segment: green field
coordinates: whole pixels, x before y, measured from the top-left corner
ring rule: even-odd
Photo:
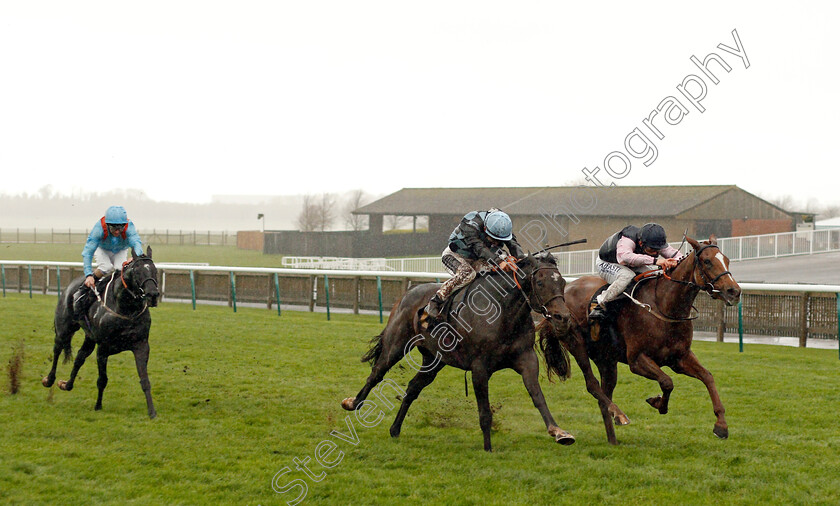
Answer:
[[[161,245],[151,244],[155,261],[162,263],[170,262],[203,263],[220,266],[263,267],[282,267],[280,255],[265,255],[257,251],[239,249],[234,246],[199,246]],[[81,253],[83,246],[79,245],[59,244],[27,244],[5,243],[0,245],[0,260],[61,261],[82,262]]]
[[[506,504],[593,503],[678,504],[839,503],[837,465],[840,443],[836,414],[840,399],[837,351],[751,345],[741,354],[734,345],[700,342],[693,346],[704,364],[714,373],[726,408],[731,437],[723,442],[711,435],[714,419],[706,390],[699,381],[676,375],[670,413],[662,417],[643,401],[659,387],[621,367],[615,399],[634,423],[617,429],[620,446],[608,446],[596,402],[585,392],[579,370],[565,383],[542,383],[549,405],[560,426],[576,435],[578,443],[565,447],[552,443],[517,374],[506,370],[491,378],[490,393],[495,412],[492,454],[484,453],[472,389],[465,399],[463,372],[446,368],[413,405],[398,440],[387,434],[397,408],[388,411],[380,425],[367,429],[351,418],[359,442],[354,445],[330,433],[350,434],[340,400],[357,392],[370,369],[358,359],[380,327],[377,317],[317,314],[242,308],[235,314],[229,308],[168,303],[152,310],[150,377],[159,418],[149,421],[130,353],[111,357],[103,411],[94,412],[97,370],[94,355],[87,361],[72,392],[43,388],[38,381],[48,372],[52,348],[52,315],[56,297],[13,294],[0,299],[0,358],[4,367],[0,398],[0,502],[27,504],[202,504],[206,503],[283,504],[299,496],[300,486],[280,495],[271,488],[275,475],[278,490],[296,479],[307,483],[306,503],[375,504]],[[22,345],[24,360],[19,394],[10,395],[6,363]],[[323,441],[337,449],[325,460],[337,462],[329,469],[315,462],[315,451]],[[405,388],[413,370],[397,366],[387,376]],[[311,468],[314,480],[295,468],[295,458]],[[71,364],[60,365],[58,379],[67,379]]]

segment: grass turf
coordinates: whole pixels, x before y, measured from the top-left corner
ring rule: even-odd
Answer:
[[[569,447],[557,446],[548,435],[518,376],[510,370],[495,374],[489,385],[494,414],[493,454],[484,453],[473,393],[464,398],[464,372],[447,367],[412,406],[398,440],[387,435],[397,408],[389,409],[380,425],[367,429],[338,406],[342,398],[356,394],[370,370],[359,361],[369,339],[381,330],[377,317],[315,314],[242,308],[236,313],[227,308],[166,303],[152,310],[150,377],[159,418],[149,421],[130,352],[111,357],[103,411],[94,412],[97,370],[94,354],[87,361],[72,392],[42,388],[39,379],[48,372],[52,351],[52,315],[56,297],[12,293],[0,299],[0,358],[4,365],[23,347],[20,392],[11,396],[6,366],[0,385],[0,502],[31,504],[61,503],[188,504],[207,503],[282,504],[299,496],[305,482],[307,503],[444,503],[448,504],[583,503],[630,501],[637,504],[838,503],[836,463],[840,442],[835,410],[840,403],[840,364],[834,351],[754,345],[739,354],[735,345],[701,342],[693,345],[703,364],[715,374],[730,424],[730,440],[720,441],[711,434],[714,420],[707,392],[699,381],[674,374],[675,387],[668,415],[660,415],[643,401],[660,390],[657,385],[620,367],[615,400],[634,423],[617,429],[620,446],[608,446],[595,400],[586,393],[578,369],[566,383],[542,382],[549,406],[560,426],[576,435],[577,443]],[[387,376],[404,388],[414,371],[398,364]],[[326,461],[337,461],[330,469],[315,462],[315,451],[324,440],[321,450],[336,446]],[[350,422],[359,442],[351,445],[332,432],[350,435]],[[58,379],[68,378],[71,364],[60,365]],[[295,467],[306,460],[313,478]],[[78,334],[73,345],[77,351],[83,337]]]

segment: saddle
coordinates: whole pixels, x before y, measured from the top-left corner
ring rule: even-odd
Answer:
[[[476,278],[469,284],[454,291],[442,304],[439,311],[439,318],[431,319],[425,309],[425,304],[420,308],[414,318],[414,329],[418,332],[430,331],[435,325],[452,320],[451,314],[452,308],[465,301],[471,292],[471,290],[478,280],[485,276],[491,275],[492,271],[487,271],[483,270],[477,272]]]
[[[615,320],[622,305],[619,299],[613,301],[605,306],[606,317],[603,321],[599,321],[592,319],[589,320],[591,337],[593,341],[599,341],[601,334],[601,330],[602,324],[612,325]],[[637,287],[642,283],[659,277],[663,274],[663,270],[651,270],[639,274],[633,278],[630,284],[624,289],[623,294],[629,299],[633,300],[633,295]],[[597,296],[608,289],[610,285],[606,284],[596,290],[593,294],[590,300],[589,313],[598,305]]]

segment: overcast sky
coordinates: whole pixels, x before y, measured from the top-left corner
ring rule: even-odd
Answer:
[[[732,184],[765,197],[791,195],[801,202],[838,203],[839,33],[838,2],[518,2],[456,1],[434,2],[265,1],[191,2],[169,0],[165,2],[0,2],[0,165],[3,175],[0,193],[34,193],[47,184],[64,193],[137,187],[154,199],[201,203],[218,194],[284,194],[338,192],[358,187],[379,195],[405,187],[552,186],[583,182],[582,169],[600,167],[600,180],[621,185],[676,184]],[[624,141],[637,127],[656,147],[656,156],[633,157]],[[704,80],[707,95],[695,106],[676,88],[691,74]],[[687,113],[670,103],[673,126],[660,114],[651,121],[664,138],[659,139],[643,121],[669,96],[680,101]],[[710,62],[717,85],[689,60],[715,52],[731,67],[730,73]],[[717,47],[739,48],[732,31],[736,29],[744,57]],[[701,84],[688,82],[684,91],[697,97]],[[640,135],[629,146],[642,152]],[[604,170],[605,157],[615,177]]]

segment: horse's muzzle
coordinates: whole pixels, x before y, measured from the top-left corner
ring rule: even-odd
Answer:
[[[149,307],[157,307],[160,295],[159,291],[155,290],[152,292],[147,292],[143,294],[143,298],[146,302]]]
[[[727,287],[721,290],[715,290],[711,292],[712,298],[724,301],[727,306],[734,306],[738,304],[740,300],[741,291],[739,285]]]
[[[740,300],[741,291],[739,287],[730,287],[721,291],[721,296],[725,303],[729,306],[734,306],[738,304]]]

